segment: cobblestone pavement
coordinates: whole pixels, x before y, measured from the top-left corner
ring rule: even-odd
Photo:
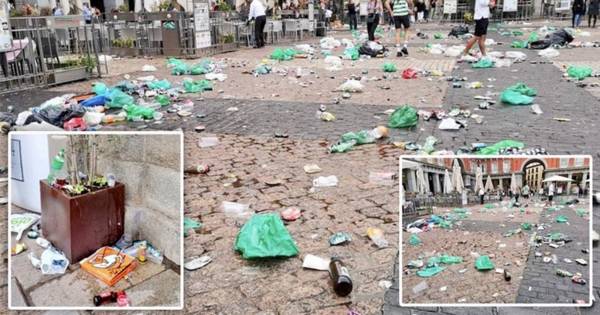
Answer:
[[[456,132],[439,132],[435,123],[421,122],[415,130],[393,131],[391,139],[381,144],[361,146],[346,154],[328,155],[325,148],[342,133],[385,123],[384,111],[405,103],[421,107],[444,107],[459,104],[472,108],[478,104],[471,97],[486,90],[451,89],[449,83],[424,80],[401,80],[392,75],[388,79],[367,82],[365,92],[333,104],[340,93],[330,91],[351,75],[382,76],[381,65],[385,59],[343,64],[351,70],[330,73],[323,68],[322,60],[296,60],[279,65],[293,71],[299,66],[313,72],[298,80],[309,85],[303,89],[296,81],[273,74],[256,78],[241,72],[252,68],[274,48],[268,47],[260,50],[246,50],[218,57],[246,66],[225,69],[229,77],[224,83],[216,83],[213,91],[194,98],[197,107],[194,111],[208,113],[205,119],[188,118],[183,121],[171,113],[163,124],[147,124],[147,129],[172,129],[182,127],[185,131],[187,165],[210,162],[213,168],[208,176],[191,176],[186,179],[186,215],[202,220],[204,228],[185,239],[186,257],[208,253],[214,260],[209,266],[185,274],[186,312],[207,314],[274,313],[346,314],[351,308],[365,314],[423,314],[427,313],[474,314],[591,313],[592,309],[439,308],[400,308],[398,289],[398,194],[394,186],[374,186],[368,183],[368,172],[374,170],[396,170],[402,151],[387,143],[398,140],[422,142],[425,136],[434,135],[444,141],[436,149],[452,149],[478,141],[489,142],[509,137],[544,146],[552,153],[588,153],[598,157],[600,145],[593,131],[597,128],[597,99],[572,83],[561,81],[561,69],[551,65],[518,64],[508,68],[473,72],[463,63],[453,74],[485,82],[493,75],[497,91],[519,79],[539,89],[538,101],[545,112],[543,116],[533,116],[527,107],[512,108],[497,104],[483,114],[486,122],[482,125],[470,124],[469,129]],[[225,216],[219,207],[222,201],[248,202],[254,212],[277,211],[291,205],[299,205],[304,210],[302,218],[286,226],[300,247],[300,256],[291,259],[255,262],[244,261],[231,249],[241,221]],[[301,269],[301,258],[308,253],[325,256],[333,254],[341,255],[348,264],[357,286],[350,298],[338,298],[333,293],[326,273]],[[37,105],[48,98],[46,93],[84,92],[90,90],[90,81],[54,87],[49,91],[37,91],[0,98],[0,110],[11,104],[18,110]],[[105,81],[112,83],[122,80],[124,73],[133,77],[149,74],[139,72],[143,64],[155,64],[160,70],[152,75],[178,82],[183,78],[169,76],[164,58],[120,60],[111,65],[112,73]],[[410,65],[450,71],[455,65],[452,58],[424,55],[411,48],[411,59],[388,58],[401,68]],[[340,181],[339,186],[310,192],[311,180],[318,175],[337,175]],[[391,248],[377,249],[365,235],[367,227],[379,227],[384,231]],[[354,241],[342,247],[330,247],[327,242],[330,234],[341,230],[351,232]],[[317,120],[314,115],[319,104],[326,104],[339,119],[328,124]],[[222,143],[212,148],[197,148],[198,137],[215,133]],[[324,170],[315,176],[304,175],[303,164],[316,163]],[[0,276],[0,302],[6,301],[7,280]],[[196,134],[190,129],[199,124],[206,125],[206,134]],[[290,139],[273,139],[276,131],[289,132]],[[553,119],[556,115],[573,118],[571,122],[560,124]],[[104,129],[106,130],[135,129],[141,123]],[[436,26],[423,25],[430,32],[437,30]],[[422,46],[427,40],[416,40],[413,45]],[[235,105],[237,112],[225,111]],[[390,85],[390,90],[381,89],[381,85]],[[393,286],[385,290],[390,279]],[[333,36],[349,36],[341,32]],[[573,59],[578,60],[577,49]],[[235,174],[238,181],[228,174]],[[0,238],[6,242],[4,233]]]
[[[451,230],[439,229],[416,234],[422,241],[421,245],[413,246],[408,243],[411,233],[403,232],[402,254],[404,266],[409,260],[422,259],[425,263],[429,257],[444,254],[461,257],[463,261],[458,264],[448,265],[442,273],[430,278],[422,278],[415,275],[415,270],[404,268],[403,285],[403,299],[406,304],[465,303],[572,303],[576,300],[589,300],[590,287],[571,283],[571,278],[560,278],[555,273],[556,267],[582,273],[584,278],[589,282],[589,266],[580,266],[573,261],[577,258],[582,258],[589,262],[591,257],[580,250],[589,247],[589,220],[576,215],[575,209],[589,209],[588,202],[582,202],[575,207],[565,207],[551,213],[540,203],[524,200],[531,205],[522,211],[497,204],[494,209],[487,209],[479,205],[466,207],[467,211],[466,218],[456,222]],[[543,236],[555,232],[564,233],[574,240],[556,250],[544,243],[540,248],[531,245],[531,239],[537,235]],[[505,269],[511,273],[512,281],[505,281],[501,273],[476,271],[473,266],[475,258],[474,253],[481,255],[489,255],[497,268]],[[545,230],[533,229],[520,234],[504,237],[507,232],[520,228],[520,224],[525,222],[536,225],[544,223]],[[543,252],[548,258],[555,253],[559,260],[558,264],[542,262],[542,257],[534,257],[537,251]],[[446,215],[452,213],[452,208],[437,208],[433,212],[438,215]],[[568,224],[555,223],[556,215],[565,215],[569,220]],[[424,282],[428,288],[418,292],[412,289]],[[564,262],[563,258],[571,258],[571,263]]]
[[[527,260],[527,264],[519,290],[517,299],[517,303],[573,303],[577,300],[588,300],[590,289],[589,265],[583,266],[575,263],[575,259],[584,259],[588,264],[591,260],[590,254],[583,253],[582,249],[589,249],[589,217],[579,217],[576,213],[576,209],[589,209],[589,202],[582,202],[573,207],[564,207],[557,211],[551,211],[546,207],[542,213],[539,223],[548,226],[543,230],[538,230],[537,235],[546,236],[551,233],[560,232],[568,236],[573,241],[558,248],[553,248],[547,244],[542,244],[538,247],[532,247]],[[574,284],[569,277],[560,277],[556,275],[556,269],[566,270],[574,274],[581,273],[586,280],[586,285]],[[535,257],[536,251],[547,257],[551,257],[556,254],[558,264],[543,262],[543,257]],[[560,215],[568,217],[568,224],[556,223],[556,218]],[[563,259],[567,258],[570,262]]]

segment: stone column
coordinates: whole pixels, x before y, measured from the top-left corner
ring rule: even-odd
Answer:
[[[572,182],[568,182],[567,185],[567,194],[571,194],[571,188]],[[572,179],[572,175],[573,175],[572,173],[568,173],[568,178],[571,179]]]
[[[414,170],[408,170],[407,178],[407,182],[408,188],[407,186],[407,191],[412,192],[416,192],[416,174]]]
[[[433,180],[434,186],[434,193],[436,194],[441,193],[441,189],[440,184],[439,174],[435,173],[433,173],[434,181]]]

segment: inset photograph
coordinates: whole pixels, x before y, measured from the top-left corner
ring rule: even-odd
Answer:
[[[9,309],[58,309],[62,308],[95,309],[124,308],[181,309],[183,305],[183,271],[182,150],[183,138],[181,133],[63,133],[13,132],[9,135],[10,151],[9,212],[10,246],[9,269]]]
[[[496,156],[490,157],[476,156],[412,157],[402,156],[401,161],[401,199],[402,219],[400,267],[401,281],[401,304],[418,305],[436,304],[537,305],[570,306],[591,305],[592,258],[591,253],[591,187],[592,161],[589,156]]]

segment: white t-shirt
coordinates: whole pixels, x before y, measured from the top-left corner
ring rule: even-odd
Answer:
[[[490,14],[489,6],[490,0],[476,0],[475,6],[475,10],[474,19],[477,20],[484,18],[489,18]]]
[[[253,0],[250,5],[249,12],[248,20],[250,20],[257,17],[266,15],[265,14],[265,8],[261,1],[257,0]]]
[[[550,185],[548,190],[548,194],[549,196],[553,196],[554,194],[554,189],[555,189],[554,185]]]

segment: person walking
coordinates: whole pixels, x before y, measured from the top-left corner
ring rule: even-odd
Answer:
[[[554,183],[551,183],[548,188],[548,201],[551,206],[553,203],[553,199],[555,191],[555,187]]]
[[[586,8],[584,0],[574,0],[572,6],[572,27],[574,28],[578,28],[581,22],[582,17],[585,15]]]
[[[525,199],[529,199],[530,191],[530,187],[526,184],[525,184],[522,189],[522,194]]]
[[[485,190],[482,188],[480,188],[479,193],[480,200],[480,204],[482,205],[484,204]]]
[[[264,46],[264,29],[266,22],[266,15],[265,11],[266,11],[264,6],[260,0],[252,0],[250,7],[248,16],[247,25],[249,24],[251,20],[255,20],[255,44],[254,48],[260,48]]]
[[[519,198],[521,193],[520,187],[518,185],[513,193],[515,200],[516,204],[517,203],[519,202]]]
[[[472,47],[477,41],[482,57],[486,57],[485,43],[489,21],[490,9],[496,6],[495,0],[476,0],[475,5],[475,12],[474,16],[475,22],[475,29],[474,36],[469,39],[464,50],[463,55],[467,55]]]
[[[382,7],[381,0],[369,0],[367,4],[367,23],[368,41],[375,41],[375,31],[379,23],[380,15],[382,11]]]
[[[357,30],[357,16],[356,7],[353,1],[354,0],[349,0],[347,4],[347,9],[348,13],[347,14],[349,22],[350,28],[350,30]]]
[[[397,52],[396,57],[408,56],[408,34],[410,26],[410,17],[409,13],[411,12],[413,5],[412,0],[386,0],[386,7],[388,11],[392,17],[394,23],[395,31],[395,43]],[[402,37],[403,43],[403,47],[400,46],[401,38]],[[401,36],[402,28],[404,29],[403,35]]]
[[[592,27],[595,28],[596,26],[597,17],[600,13],[600,0],[589,0],[588,4],[588,8],[587,12],[588,16],[588,27]],[[592,22],[592,18],[593,20],[593,25]]]

